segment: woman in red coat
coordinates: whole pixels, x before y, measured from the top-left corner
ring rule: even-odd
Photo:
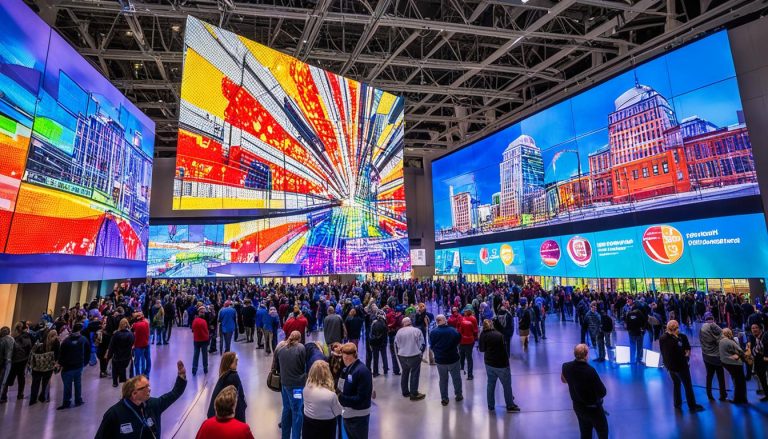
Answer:
[[[254,439],[248,424],[242,422],[235,419],[235,408],[237,404],[238,393],[234,386],[230,385],[223,389],[215,399],[215,411],[216,415],[204,421],[197,434],[195,439]]]

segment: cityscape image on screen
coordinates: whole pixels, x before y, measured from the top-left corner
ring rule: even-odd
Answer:
[[[154,136],[154,123],[139,110],[21,1],[9,0],[0,4],[0,92],[0,253],[19,255],[52,254],[106,257],[141,261],[145,260],[148,239],[149,206]]]
[[[410,270],[403,181],[403,99],[375,88],[341,77],[189,16],[186,29],[176,169],[173,199],[173,209],[258,209],[268,213],[272,219],[258,222],[259,231],[242,227],[239,234],[227,232],[231,225],[223,226],[222,235],[205,235],[208,241],[230,247],[255,232],[260,236],[258,251],[237,255],[229,261],[301,263],[305,274],[354,273],[377,271],[401,272]]]
[[[440,241],[616,215],[630,212],[759,194],[750,138],[745,122],[727,32],[720,32],[659,57],[531,116],[433,163],[433,186],[436,240]]]

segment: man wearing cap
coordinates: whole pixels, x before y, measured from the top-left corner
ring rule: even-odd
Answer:
[[[724,402],[727,398],[724,370],[719,354],[719,341],[722,337],[722,330],[714,321],[714,315],[710,312],[704,314],[704,323],[700,329],[699,337],[701,345],[703,359],[706,370],[706,389],[707,395],[710,400],[714,400],[712,392],[712,382],[715,375],[717,375],[719,391],[719,400]]]
[[[465,371],[467,375],[467,380],[473,380],[473,361],[472,352],[475,342],[478,338],[478,324],[471,307],[468,304],[464,311],[464,316],[459,325],[458,331],[461,336],[459,348],[460,360],[460,369]],[[466,368],[464,367],[466,362]]]
[[[232,302],[228,300],[224,303],[224,307],[219,311],[218,318],[221,335],[221,339],[219,343],[219,350],[223,353],[230,351],[232,338],[237,328],[237,315],[236,311],[232,306]]]
[[[403,327],[397,331],[394,341],[400,363],[402,367],[401,386],[401,390],[404,397],[409,397],[413,401],[423,400],[426,396],[418,392],[421,361],[421,357],[426,346],[423,334],[420,330],[412,326],[411,319],[405,316],[402,321]]]
[[[436,317],[437,328],[431,331],[429,336],[430,340],[430,344],[433,350],[439,376],[439,385],[441,396],[441,402],[444,407],[449,403],[448,393],[448,375],[450,374],[453,384],[457,402],[463,400],[462,385],[460,373],[458,348],[461,338],[461,336],[456,329],[448,325],[446,317],[441,314]]]
[[[198,368],[198,359],[202,355],[203,370],[206,375],[208,372],[208,359],[207,350],[210,338],[208,327],[208,323],[204,318],[205,312],[205,307],[201,305],[198,309],[196,316],[193,321],[191,327],[193,334],[193,341],[194,349],[192,365],[192,372],[193,376],[196,375]]]

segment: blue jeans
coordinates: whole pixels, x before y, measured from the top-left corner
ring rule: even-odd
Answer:
[[[198,360],[200,356],[202,357],[203,369],[206,374],[208,371],[208,355],[207,350],[209,342],[207,340],[202,342],[194,342],[194,350],[192,366],[192,371],[193,375],[197,373],[198,367]]]
[[[281,439],[300,439],[302,434],[303,414],[303,399],[294,398],[293,393],[294,389],[302,389],[302,387],[294,387],[282,386],[281,392],[283,405],[281,419]]]
[[[642,363],[643,357],[643,334],[637,336],[629,335],[630,343],[630,362],[638,363],[638,364]]]
[[[163,336],[164,328],[162,327],[156,327],[152,330],[154,334],[154,344],[159,345],[159,344],[163,344]]]
[[[70,406],[72,398],[72,387],[74,384],[75,404],[83,404],[81,389],[81,381],[83,368],[79,368],[74,370],[64,371],[61,374],[64,388],[63,395],[63,406]]]
[[[136,376],[142,374],[146,375],[150,374],[151,364],[149,346],[143,348],[134,348],[134,372]]]
[[[497,368],[486,365],[487,379],[487,401],[489,409],[493,409],[495,406],[495,396],[496,380],[498,379],[502,385],[506,407],[511,407],[515,406],[511,383],[511,373],[509,367],[503,368]]]
[[[222,354],[230,351],[232,338],[234,333],[232,332],[222,332],[219,347]]]

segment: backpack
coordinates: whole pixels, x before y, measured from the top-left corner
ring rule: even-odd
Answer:
[[[38,342],[33,349],[30,359],[30,368],[36,372],[47,372],[55,369],[55,357],[53,351],[43,352],[43,343]]]
[[[387,327],[385,323],[380,319],[376,319],[373,323],[371,327],[370,342],[373,344],[380,344],[387,336]]]

